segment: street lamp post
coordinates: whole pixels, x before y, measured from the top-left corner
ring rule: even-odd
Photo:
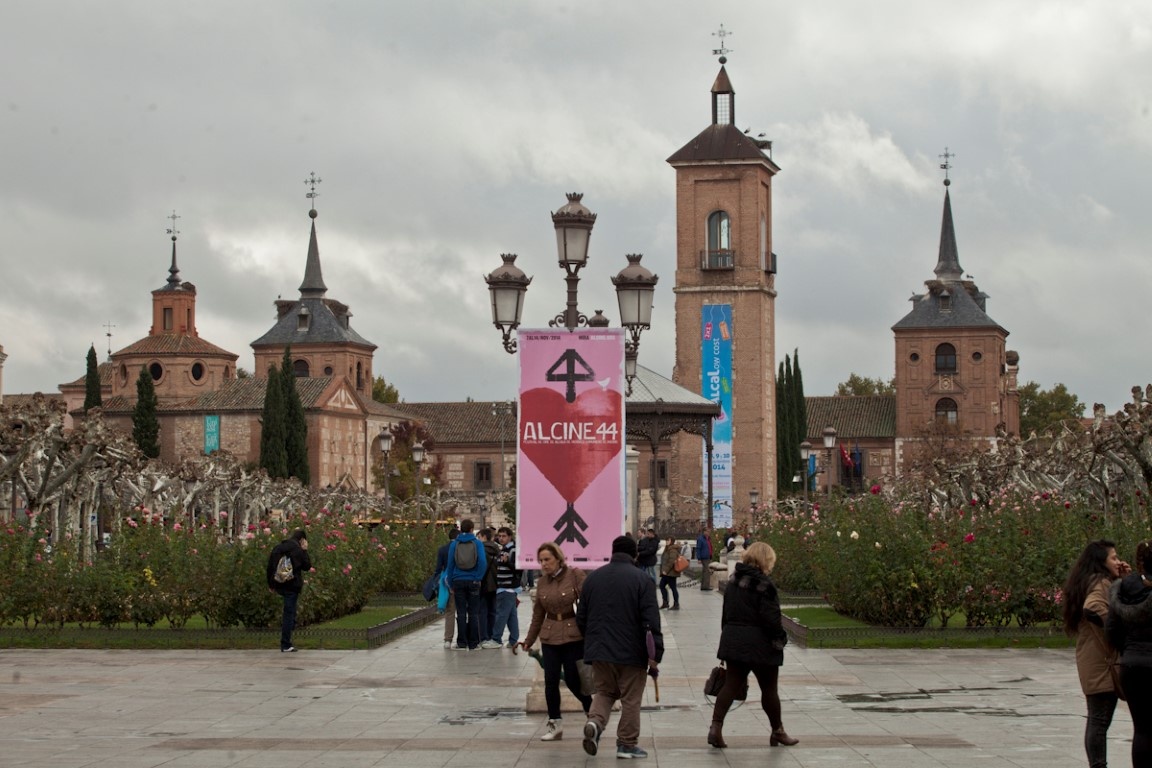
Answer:
[[[828,476],[827,488],[829,499],[831,499],[833,474],[832,469],[832,451],[836,445],[837,433],[833,427],[828,426],[823,429],[822,435],[824,446],[826,450],[827,457],[825,470]]]
[[[809,481],[812,475],[809,471],[810,463],[810,458],[812,454],[812,444],[806,440],[800,444],[800,450],[803,466],[802,471],[804,508],[807,509],[808,505],[808,491]]]
[[[379,435],[383,473],[383,485],[385,496],[385,509],[390,515],[391,507],[390,490],[389,486],[390,476],[389,457],[393,442],[393,437],[391,433],[387,428],[383,428]]]
[[[587,264],[590,235],[597,216],[581,203],[582,193],[568,193],[568,203],[551,215],[556,233],[558,264],[565,272],[567,299],[565,309],[549,322],[550,327],[563,327],[571,331],[584,326],[606,326],[608,321],[599,311],[590,319],[578,309],[579,271]],[[628,254],[628,265],[612,279],[617,295],[621,325],[629,332],[625,345],[625,373],[629,395],[635,377],[640,335],[651,326],[652,299],[658,277],[640,265],[642,254]],[[512,334],[520,325],[525,295],[532,278],[515,266],[516,254],[502,254],[503,264],[485,277],[490,293],[493,324],[502,333],[504,349],[511,354],[517,352],[517,343]]]
[[[423,500],[423,484],[425,479],[423,476],[423,467],[426,457],[427,450],[421,441],[417,441],[412,444],[411,451],[411,455],[414,466],[414,477],[415,483],[414,494],[417,511],[419,510]]]
[[[758,489],[754,488],[749,491],[750,507],[750,514],[749,529],[755,525],[755,518],[758,506],[759,498],[759,493]]]
[[[499,438],[500,442],[500,462],[501,482],[499,485],[499,490],[506,490],[505,443],[505,430],[506,418],[512,413],[513,405],[510,401],[493,404],[492,413],[493,416],[499,416],[500,420]]]

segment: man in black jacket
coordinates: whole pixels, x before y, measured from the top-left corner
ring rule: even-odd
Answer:
[[[612,556],[610,562],[589,575],[584,582],[576,618],[577,624],[584,637],[584,661],[592,665],[595,690],[588,720],[584,728],[583,749],[590,755],[596,755],[600,736],[607,725],[615,700],[621,701],[621,715],[617,730],[617,758],[647,758],[647,752],[637,746],[640,732],[640,710],[648,668],[655,670],[664,653],[655,586],[650,578],[635,566],[637,543],[628,536],[619,536],[612,543]],[[651,651],[647,641],[648,632],[652,638]]]
[[[272,550],[267,565],[267,581],[269,588],[281,595],[283,599],[283,609],[280,645],[282,652],[296,652],[296,648],[292,645],[291,635],[295,625],[299,595],[304,585],[304,573],[310,570],[312,566],[307,550],[308,546],[305,530],[296,530],[290,538],[283,541]],[[290,559],[293,571],[292,578],[286,581],[278,581],[276,575],[281,559],[286,556]]]

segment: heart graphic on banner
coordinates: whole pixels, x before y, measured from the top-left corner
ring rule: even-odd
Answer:
[[[604,468],[621,450],[620,432],[592,441],[548,441],[525,439],[525,430],[522,425],[521,450],[569,504],[574,503]],[[521,394],[521,408],[525,422],[534,422],[542,427],[536,431],[542,436],[550,436],[554,425],[566,425],[592,423],[598,426],[606,424],[617,425],[621,406],[621,396],[619,392],[601,389],[588,389],[577,397],[573,403],[567,403],[563,394],[553,389],[537,388]]]

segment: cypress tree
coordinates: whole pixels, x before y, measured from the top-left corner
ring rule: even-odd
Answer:
[[[102,406],[101,384],[98,369],[97,357],[93,344],[87,353],[87,364],[85,382],[85,399],[83,407],[85,412],[91,408]]]
[[[286,445],[286,430],[283,388],[280,379],[281,373],[273,366],[269,369],[263,408],[261,434],[260,466],[273,478],[284,478],[288,476]]]
[[[785,373],[786,387],[785,391],[786,437],[787,441],[784,447],[784,459],[783,464],[786,475],[787,488],[794,489],[795,486],[792,481],[796,474],[799,467],[798,452],[799,440],[796,436],[799,430],[794,396],[795,384],[794,371],[791,358],[786,355],[785,362]]]
[[[804,392],[803,381],[798,356],[798,349],[795,349],[793,355],[793,379],[792,383],[796,432],[794,443],[796,452],[797,466],[802,468],[807,473],[807,467],[799,454],[799,444],[807,439],[809,432],[807,420],[806,400]]]
[[[777,462],[777,487],[781,493],[789,487],[789,478],[786,474],[786,445],[789,430],[788,423],[787,407],[788,399],[785,366],[782,361],[778,366],[775,391],[776,395],[776,434],[777,442],[776,446]]]
[[[281,380],[285,413],[287,475],[296,478],[304,485],[309,485],[310,471],[307,452],[307,425],[303,408],[296,385],[296,379],[291,362],[290,348],[286,346],[281,367]]]
[[[159,426],[157,414],[157,400],[152,377],[147,368],[142,366],[137,382],[137,400],[133,414],[133,439],[143,454],[149,458],[157,458],[160,454],[159,439]]]

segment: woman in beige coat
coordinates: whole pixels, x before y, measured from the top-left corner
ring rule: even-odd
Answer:
[[[545,697],[548,713],[547,731],[540,740],[549,741],[561,739],[563,733],[559,684],[562,670],[567,687],[580,702],[586,715],[592,702],[591,697],[582,693],[578,662],[584,657],[584,640],[576,624],[576,604],[586,575],[584,571],[568,568],[563,552],[554,542],[544,542],[537,551],[537,559],[541,573],[535,584],[536,591],[531,624],[522,646],[529,652],[538,637],[542,645],[542,664],[544,671]]]
[[[1109,589],[1112,582],[1130,572],[1130,567],[1118,558],[1113,541],[1098,540],[1089,543],[1072,569],[1063,590],[1063,622],[1066,633],[1077,638],[1075,656],[1079,680],[1087,702],[1087,719],[1084,742],[1090,768],[1100,768],[1107,766],[1106,739],[1118,699],[1110,668],[1115,661],[1116,652],[1109,644],[1103,631],[1109,608]]]

